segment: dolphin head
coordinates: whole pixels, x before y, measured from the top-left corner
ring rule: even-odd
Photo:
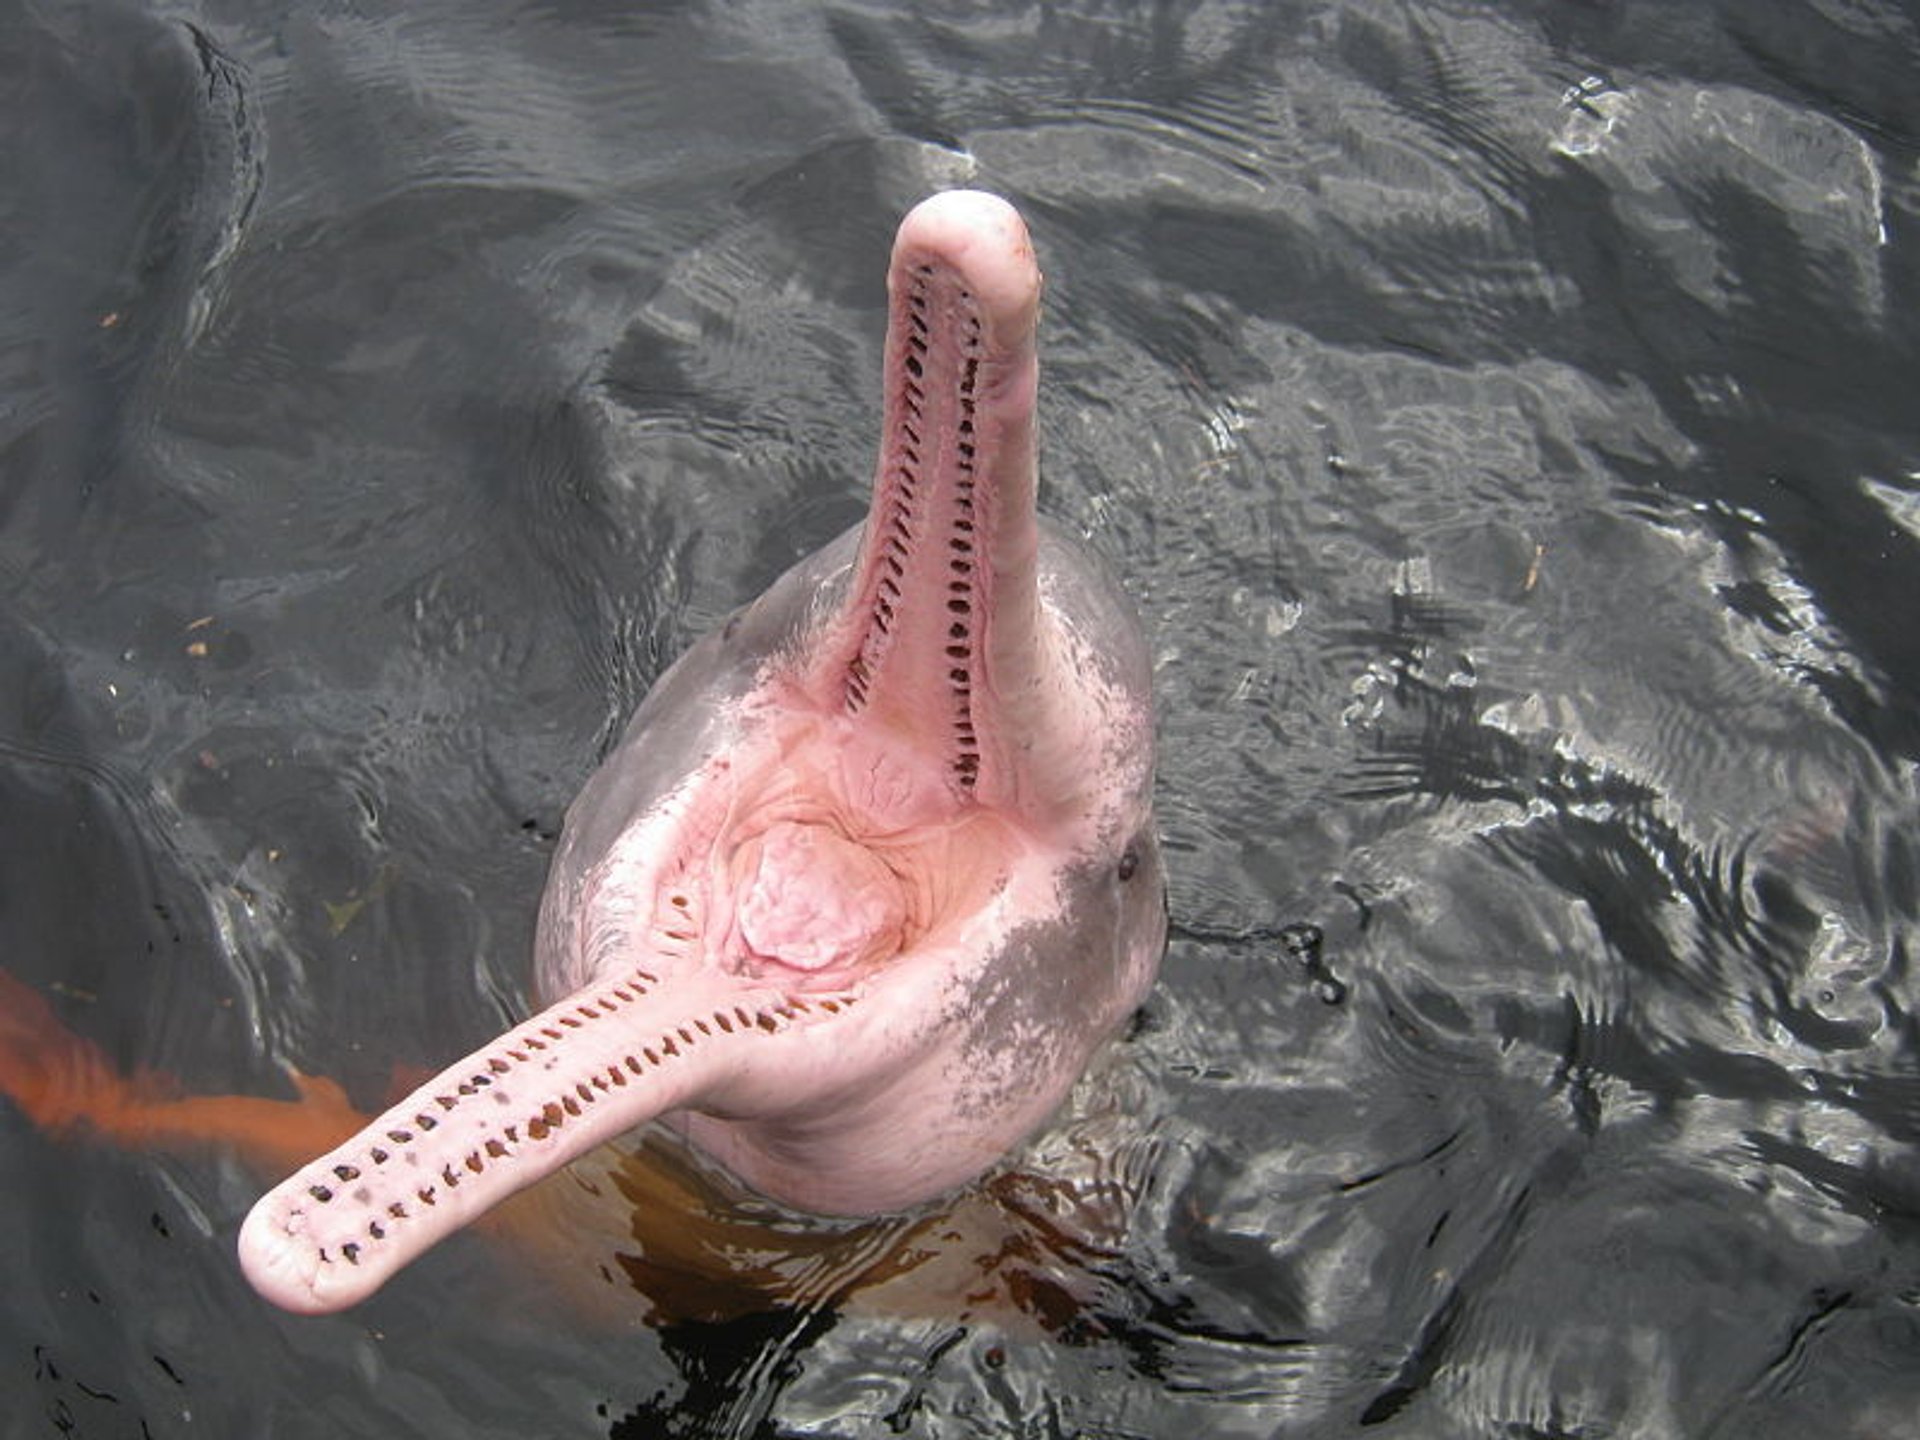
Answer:
[[[804,562],[669,668],[571,809],[542,905],[536,969],[551,1006],[472,1054],[261,1199],[241,1230],[242,1267],[264,1296],[295,1311],[333,1310],[363,1299],[412,1258],[513,1191],[658,1116],[767,1197],[820,1214],[876,1214],[913,1205],[977,1176],[1043,1121],[1150,984],[1165,940],[1164,886],[1151,812],[1152,727],[1148,654],[1126,597],[1101,567],[1035,515],[1038,271],[1024,223],[1004,200],[954,191],[925,200],[903,221],[892,253],[882,448],[865,524]]]

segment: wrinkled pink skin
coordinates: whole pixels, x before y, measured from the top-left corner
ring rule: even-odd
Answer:
[[[1034,408],[1039,277],[1023,222],[1002,200],[960,191],[928,199],[903,221],[891,261],[884,439],[867,523],[802,563],[666,672],[571,810],[540,914],[538,981],[557,1003],[455,1065],[339,1149],[303,1168],[258,1202],[240,1233],[241,1264],[263,1296],[294,1311],[331,1311],[360,1301],[421,1252],[512,1192],[649,1120],[666,1115],[698,1146],[768,1197],[819,1214],[874,1214],[908,1207],[976,1177],[1042,1122],[1151,983],[1165,940],[1164,888],[1150,810],[1152,755],[1149,660],[1128,604],[1107,575],[1035,518]]]

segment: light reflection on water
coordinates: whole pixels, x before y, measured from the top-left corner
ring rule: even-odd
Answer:
[[[81,1433],[1024,1434],[1894,1434],[1914,1412],[1920,1269],[1913,1230],[1916,676],[1913,21],[1901,8],[1218,5],[1129,9],[527,5],[271,8],[22,7],[2,21],[6,160],[0,490],[0,960],[123,1065],[175,1072],[191,1090],[274,1093],[293,1064],[376,1101],[394,1069],[456,1054],[522,1003],[532,916],[558,816],[625,710],[677,649],[859,513],[873,445],[884,251],[896,216],[926,189],[967,180],[1007,192],[1028,212],[1047,273],[1044,504],[1124,573],[1155,630],[1174,946],[1138,1034],[998,1195],[974,1199],[1015,1311],[835,1301],[686,1326],[557,1318],[546,1280],[456,1244],[358,1313],[321,1322],[264,1315],[228,1262],[233,1230],[258,1184],[220,1157],[146,1158],[42,1138],[2,1110],[4,1412]],[[1097,1176],[1120,1181],[1124,1226],[1072,1213]],[[593,1273],[621,1243],[618,1218],[575,1262]]]

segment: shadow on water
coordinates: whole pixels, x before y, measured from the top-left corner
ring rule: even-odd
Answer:
[[[0,1434],[1626,1436],[1903,1435],[1920,1409],[1920,1035],[1913,968],[1920,885],[1916,263],[1920,32],[1907,6],[1200,4],[1090,10],[1009,4],[938,13],[879,4],[58,5],[22,0],[0,24],[0,963],[113,1066],[202,1092],[287,1098],[293,1071],[337,1078],[361,1107],[524,1011],[533,913],[562,812],[635,699],[679,649],[860,513],[875,436],[882,265],[894,219],[924,191],[965,180],[1009,193],[1030,217],[1046,274],[1043,506],[1114,562],[1154,629],[1173,937],[1161,987],[1072,1114],[990,1187],[846,1243],[723,1215],[738,1268],[790,1266],[799,1298],[655,1323],[633,1293],[648,1260],[616,1205],[534,1267],[480,1238],[448,1244],[362,1309],[316,1321],[265,1313],[230,1263],[235,1228],[261,1183],[228,1154],[137,1154],[39,1130],[0,1102]]]

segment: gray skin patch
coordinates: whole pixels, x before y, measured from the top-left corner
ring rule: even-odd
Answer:
[[[1127,1017],[1127,1008],[1114,1006],[1115,977],[1145,959],[1158,958],[1128,954],[1128,947],[1164,929],[1165,893],[1157,838],[1149,822],[1119,856],[1074,867],[1062,875],[1063,914],[1015,928],[976,984],[957,996],[947,1015],[968,1033],[957,1080],[956,1113],[981,1119],[1017,1105],[1039,1077],[1078,1067]]]

